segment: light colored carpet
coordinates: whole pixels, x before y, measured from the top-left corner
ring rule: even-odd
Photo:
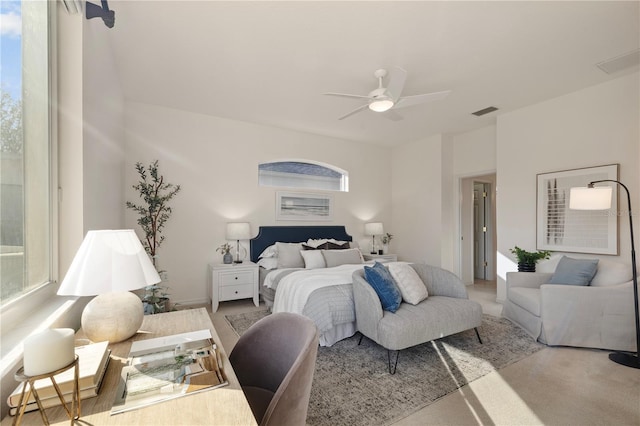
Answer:
[[[401,351],[396,375],[390,375],[387,368],[387,350],[365,338],[358,347],[359,334],[339,342],[331,347],[319,347],[307,421],[311,425],[357,425],[390,424],[434,402],[468,383],[536,352],[545,347],[535,342],[519,328],[504,319],[485,315],[479,331],[484,344],[478,342],[475,332],[471,330]],[[226,315],[226,319],[239,336],[254,322],[268,314],[267,310],[240,314]]]

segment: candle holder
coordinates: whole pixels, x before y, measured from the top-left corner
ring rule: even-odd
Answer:
[[[78,356],[76,355],[74,361],[63,367],[54,371],[33,376],[24,375],[24,367],[21,367],[14,376],[16,380],[22,382],[23,386],[16,414],[13,423],[14,426],[19,425],[29,401],[32,392],[43,421],[45,425],[50,425],[37,392],[35,385],[35,381],[48,378],[50,379],[63,406],[73,425],[74,421],[80,418],[81,413],[79,391],[79,369]],[[63,372],[74,367],[74,386],[72,394],[72,399],[70,403],[71,408],[70,410],[59,387],[55,380],[54,376]]]

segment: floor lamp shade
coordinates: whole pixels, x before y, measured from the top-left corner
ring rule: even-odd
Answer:
[[[639,298],[638,293],[638,281],[635,250],[633,223],[633,216],[631,206],[631,199],[629,190],[624,184],[616,180],[605,179],[590,182],[586,188],[571,188],[569,205],[570,209],[585,210],[605,210],[611,208],[611,203],[612,187],[594,187],[594,184],[601,183],[612,183],[621,186],[625,191],[627,195],[631,250],[631,261],[633,286],[636,340],[636,354],[631,354],[622,352],[610,353],[609,358],[616,363],[630,367],[640,369],[640,315],[638,303]]]
[[[143,309],[141,299],[130,291],[160,282],[161,279],[147,254],[133,230],[101,230],[88,232],[76,254],[68,271],[58,290],[58,295],[90,296],[97,295],[85,308],[81,319],[83,330],[89,339],[95,342],[107,340],[113,343],[129,338],[139,329],[143,318]]]

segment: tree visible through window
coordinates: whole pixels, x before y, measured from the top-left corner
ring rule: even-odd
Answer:
[[[259,164],[259,184],[262,186],[269,186],[323,190],[330,190],[348,192],[348,173],[337,167],[317,162],[298,160],[278,161]]]
[[[51,208],[50,197],[49,50],[49,1],[29,1],[1,0],[0,5],[0,55],[0,110],[0,291],[0,306],[51,279],[50,260]]]

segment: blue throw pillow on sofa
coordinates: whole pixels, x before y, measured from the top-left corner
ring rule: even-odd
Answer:
[[[395,281],[385,266],[376,261],[373,267],[365,266],[364,271],[366,280],[373,288],[377,294],[381,302],[383,310],[386,310],[393,313],[397,311],[402,301],[401,293]]]
[[[569,285],[588,286],[595,275],[597,271],[598,259],[576,259],[563,256],[559,262],[554,273],[548,283],[551,284],[562,284]]]

